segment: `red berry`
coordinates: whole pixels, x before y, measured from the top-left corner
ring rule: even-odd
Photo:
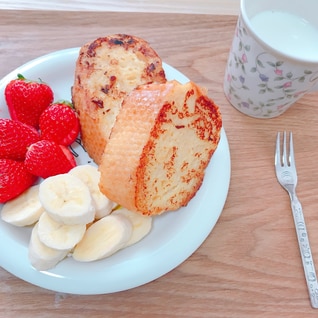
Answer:
[[[29,172],[22,161],[17,161],[9,159],[0,159],[0,203],[4,203],[16,197],[33,185],[37,178]]]
[[[59,145],[52,141],[44,140],[40,140],[30,146],[26,154],[25,164],[30,173],[40,177],[45,178],[59,174],[66,173],[77,165],[76,164],[74,157],[68,148],[62,145]]]
[[[5,89],[5,97],[10,115],[13,120],[18,120],[22,122],[32,126],[38,129],[38,124],[39,118],[41,114],[53,101],[53,92],[51,88],[46,84],[42,82],[38,82],[26,80],[23,76],[19,74],[17,79],[13,80],[9,82]]]
[[[0,118],[0,158],[7,158],[17,160],[24,160],[27,151],[27,147],[41,139],[37,131],[34,127],[24,124],[20,122],[9,119]]]
[[[39,121],[39,125],[41,133],[41,138],[44,139],[54,141],[59,144],[67,146],[72,144],[78,136],[80,130],[80,126],[78,117],[75,111],[71,108],[69,103],[60,102],[62,103],[54,103],[44,110],[40,117]]]

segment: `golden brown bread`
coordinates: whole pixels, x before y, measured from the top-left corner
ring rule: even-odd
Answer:
[[[147,215],[154,215],[170,210],[175,210],[187,204],[201,186],[203,180],[205,169],[219,142],[222,123],[221,115],[218,108],[195,83],[191,82],[183,85],[176,81],[170,81],[164,84],[155,84],[143,85],[132,91],[125,99],[114,125],[106,148],[99,166],[101,174],[100,186],[101,190],[106,196],[130,210],[137,211]]]
[[[155,82],[162,83],[166,81],[161,59],[145,40],[133,36],[121,34],[117,34],[97,39],[90,43],[88,43],[81,48],[78,59],[76,63],[75,78],[72,90],[72,100],[75,108],[79,115],[82,131],[82,140],[85,148],[92,159],[98,164],[107,142],[110,132],[125,96],[139,85]]]

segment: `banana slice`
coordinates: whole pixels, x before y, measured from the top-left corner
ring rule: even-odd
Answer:
[[[71,174],[67,173],[53,176],[46,179],[40,184],[39,193],[39,199],[45,209],[55,221],[68,225],[81,224],[86,224],[92,222],[95,217],[95,210],[90,192],[87,186],[78,178]]]
[[[119,208],[112,213],[112,215],[122,215],[126,217],[131,221],[133,228],[132,234],[130,239],[125,246],[129,246],[136,243],[146,236],[150,231],[152,227],[152,217],[150,216],[146,216],[136,212],[134,212],[122,207]]]
[[[6,222],[20,227],[25,226],[31,225],[37,222],[39,218],[44,211],[44,209],[40,202],[39,197],[39,184],[31,187],[24,192],[16,198],[12,200],[7,202],[3,207],[1,212],[1,216],[2,220]]]
[[[40,271],[47,270],[52,268],[57,265],[60,261],[66,257],[70,250],[59,250],[53,249],[47,246],[41,242],[38,236],[38,223],[36,223],[32,230],[31,237],[29,244],[28,255],[31,265],[36,269]]]
[[[126,245],[130,238],[132,233],[132,225],[128,218],[121,215],[113,215],[111,214],[97,221],[88,228],[82,240],[78,243],[73,252],[73,258],[78,261],[86,262],[98,260],[109,256],[126,246]]]
[[[51,248],[59,250],[63,250],[72,249],[83,237],[85,233],[86,229],[86,224],[68,225],[62,224],[52,219],[48,213],[44,212],[41,216],[38,222],[38,229],[37,231],[40,241],[47,246]]]
[[[88,165],[80,165],[75,167],[68,172],[77,177],[83,181],[88,187],[90,191],[93,201],[95,208],[95,219],[99,219],[109,214],[112,210],[117,204],[107,198],[100,190],[99,185],[100,177],[100,173],[96,166]]]

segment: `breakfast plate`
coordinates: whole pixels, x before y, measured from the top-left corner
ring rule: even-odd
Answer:
[[[28,245],[31,229],[15,227],[0,220],[0,266],[17,277],[30,283],[52,291],[76,294],[106,294],[130,289],[150,282],[162,276],[175,268],[183,262],[197,250],[213,229],[223,209],[229,187],[231,170],[229,146],[224,128],[222,128],[220,143],[207,168],[203,184],[189,204],[178,211],[170,212],[154,217],[151,232],[141,241],[120,251],[108,258],[98,261],[86,263],[77,262],[70,257],[62,261],[53,269],[46,271],[37,271],[30,264],[28,258]],[[70,100],[76,60],[79,48],[72,48],[55,52],[42,56],[23,65],[7,75],[0,82],[0,117],[9,117],[4,98],[4,90],[7,83],[19,73],[23,74],[26,78],[35,79],[40,78],[51,86],[55,95],[55,100],[65,99]],[[79,140],[71,146],[78,164],[94,164],[83,149]],[[188,78],[168,64],[163,64],[168,79],[175,79],[181,82],[187,82]]]

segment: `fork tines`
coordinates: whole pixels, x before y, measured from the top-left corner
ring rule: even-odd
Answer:
[[[283,166],[289,166],[294,163],[294,157],[293,140],[293,136],[291,131],[289,134],[289,145],[287,148],[287,134],[285,130],[283,133],[283,143],[282,148],[283,152],[281,156],[281,151],[280,138],[281,140],[280,132],[277,133],[276,145],[275,162],[276,164],[279,163]]]

